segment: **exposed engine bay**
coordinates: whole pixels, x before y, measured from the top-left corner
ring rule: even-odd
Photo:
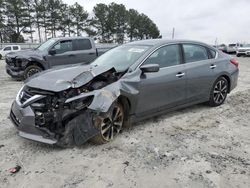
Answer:
[[[57,92],[49,91],[30,87],[25,85],[18,95],[18,100],[21,104],[23,108],[30,107],[34,113],[35,127],[42,132],[44,137],[59,140],[58,145],[64,146],[67,145],[67,146],[72,144],[73,138],[75,143],[80,145],[87,140],[97,132],[92,124],[94,122],[89,122],[90,126],[84,126],[84,129],[78,128],[76,132],[72,134],[72,129],[76,129],[77,126],[82,125],[82,121],[93,119],[94,115],[98,114],[99,112],[88,109],[88,107],[93,101],[96,90],[100,90],[105,87],[119,80],[125,72],[119,73],[113,68],[100,74],[92,79],[91,81],[84,85],[76,88],[72,87],[63,91]],[[11,117],[14,122],[19,127],[17,118],[11,112]]]

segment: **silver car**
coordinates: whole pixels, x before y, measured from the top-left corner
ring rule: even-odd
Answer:
[[[89,140],[99,144],[106,143],[114,139],[123,128],[129,126],[134,122],[180,108],[204,102],[213,107],[223,104],[228,94],[236,87],[239,73],[238,62],[222,52],[210,46],[200,42],[176,40],[165,40],[159,39],[134,42],[122,45],[105,53],[89,65],[70,66],[63,68],[52,69],[36,75],[26,81],[25,85],[19,92],[11,108],[10,117],[22,137],[41,142],[63,146],[79,145]]]
[[[245,44],[244,46],[237,49],[236,54],[237,57],[244,56],[250,56],[250,44]]]

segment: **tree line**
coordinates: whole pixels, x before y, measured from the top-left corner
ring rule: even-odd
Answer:
[[[156,25],[148,16],[133,9],[127,10],[123,4],[112,3],[108,5],[100,3],[95,5],[93,9],[93,15],[91,15],[80,4],[76,3],[72,5],[65,4],[62,0],[0,0],[0,42],[24,42],[24,34],[29,36],[31,42],[34,42],[34,36],[38,36],[39,43],[52,37],[65,36],[80,36],[84,34],[99,39],[100,42],[105,42],[109,43],[114,42],[119,43],[123,43],[126,37],[132,40],[155,38],[161,37],[158,27]]]

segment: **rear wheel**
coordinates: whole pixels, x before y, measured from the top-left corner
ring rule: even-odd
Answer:
[[[209,105],[213,107],[219,106],[224,103],[225,99],[226,99],[229,88],[229,84],[226,78],[222,77],[219,77],[215,82],[212,89],[210,93],[210,96]]]
[[[111,111],[107,113],[103,116],[97,116],[94,120],[94,126],[99,130],[99,134],[91,139],[91,141],[97,144],[104,144],[109,142],[113,140],[120,132],[123,126],[125,117],[124,116],[124,110],[123,106],[119,103],[118,103],[116,104],[115,104]]]
[[[238,57],[242,56],[240,54],[236,54],[237,58]]]
[[[35,74],[36,74],[42,71],[42,68],[36,65],[33,65],[29,66],[25,69],[24,74],[24,79],[26,79],[34,75]]]

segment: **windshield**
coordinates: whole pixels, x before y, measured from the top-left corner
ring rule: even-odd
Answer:
[[[117,47],[107,52],[95,60],[92,64],[92,65],[97,66],[107,66],[111,68],[113,67],[119,72],[125,71],[127,69],[141,57],[151,46],[144,46],[140,45],[136,46],[132,45],[125,45],[123,46]]]
[[[48,50],[49,47],[57,41],[54,39],[50,39],[48,40],[40,45],[40,46],[37,47],[36,50],[44,51]]]
[[[235,44],[229,44],[229,47],[235,47],[237,45]]]

